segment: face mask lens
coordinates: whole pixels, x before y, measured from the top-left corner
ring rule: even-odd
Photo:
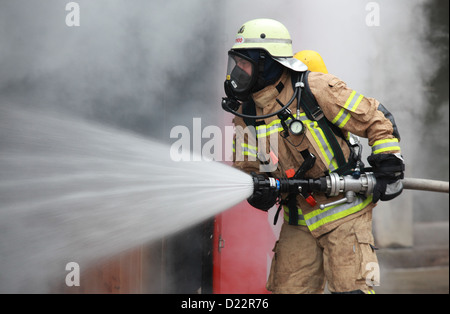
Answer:
[[[227,72],[227,80],[230,84],[234,91],[239,92],[249,91],[253,82],[254,64],[243,56],[240,56],[230,52],[229,56]]]

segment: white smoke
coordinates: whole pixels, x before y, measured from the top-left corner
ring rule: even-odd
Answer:
[[[214,4],[198,0],[186,2],[154,0],[150,1],[138,0],[132,2],[123,0],[76,1],[80,8],[80,26],[66,26],[66,2],[57,0],[39,1],[29,1],[18,0],[0,2],[0,65],[2,72],[0,79],[0,96],[4,99],[32,107],[43,107],[66,111],[156,137],[167,139],[171,125],[184,123],[181,117],[184,113],[199,116],[205,116],[212,120],[217,112],[212,108],[210,91],[217,87],[211,81],[213,74],[208,66],[214,63],[214,53],[217,43],[212,36],[218,26]],[[203,18],[192,19],[197,15]]]
[[[220,110],[219,97],[223,95],[222,87],[226,66],[226,52],[233,43],[235,33],[246,20],[263,17],[277,19],[286,25],[293,39],[294,51],[309,49],[318,51],[324,59],[329,71],[347,82],[349,86],[368,96],[377,98],[394,114],[402,136],[402,146],[409,174],[426,176],[427,170],[423,165],[433,165],[434,156],[418,154],[423,143],[417,141],[417,134],[424,131],[413,128],[427,106],[425,94],[426,84],[438,66],[434,58],[439,52],[422,40],[430,30],[426,28],[423,7],[427,0],[382,0],[372,1],[350,0],[324,0],[310,1],[278,0],[215,1],[135,0],[79,0],[81,18],[79,27],[67,27],[65,5],[69,1],[51,0],[41,1],[7,0],[0,2],[0,106],[7,102],[19,106],[65,111],[165,140],[169,137],[170,126],[177,124],[190,125],[193,117],[206,117],[209,124],[217,123],[218,113],[229,122],[232,118]],[[371,1],[380,7],[380,25],[367,26],[367,5]],[[439,195],[429,207],[449,211]],[[434,125],[433,134],[448,134],[448,123],[443,125]],[[444,176],[436,179],[448,179],[448,161],[444,170],[435,172]],[[443,112],[448,109],[448,99]]]

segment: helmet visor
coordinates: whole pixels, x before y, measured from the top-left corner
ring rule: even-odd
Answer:
[[[234,51],[229,51],[228,54],[229,58],[228,59],[227,76],[226,80],[227,80],[234,93],[242,93],[249,92],[253,86],[256,79],[256,66],[254,61],[248,57],[244,55]]]

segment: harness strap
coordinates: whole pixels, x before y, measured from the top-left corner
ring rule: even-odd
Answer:
[[[306,71],[304,77],[304,92],[301,97],[301,105],[307,116],[310,120],[316,121],[323,132],[334,154],[338,167],[334,172],[335,172],[341,175],[346,173],[355,167],[356,162],[351,145],[344,136],[341,130],[330,122],[325,116],[317,101],[311,91],[308,82],[308,78],[310,71]],[[350,149],[351,154],[348,163],[345,157],[343,151],[336,138],[338,136],[345,140]],[[295,86],[294,78],[292,78],[292,82]]]
[[[318,125],[323,131],[325,136],[330,144],[333,151],[339,168],[347,164],[347,162],[340,146],[336,139],[335,135],[332,131],[322,111],[310,89],[308,82],[308,78],[310,71],[307,71],[304,76],[304,85],[305,93],[303,93],[301,104],[307,116],[312,120],[317,121]]]
[[[250,99],[242,104],[242,112],[247,115],[251,115],[254,116],[256,115],[256,111],[255,104],[252,98],[250,98]],[[247,126],[251,126],[255,127],[256,125],[256,120],[254,119],[247,118],[243,118],[244,122]]]

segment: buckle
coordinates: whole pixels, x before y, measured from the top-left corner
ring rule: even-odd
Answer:
[[[317,121],[323,118],[324,116],[323,112],[319,106],[316,110],[317,111],[312,112],[311,114],[314,121]]]

